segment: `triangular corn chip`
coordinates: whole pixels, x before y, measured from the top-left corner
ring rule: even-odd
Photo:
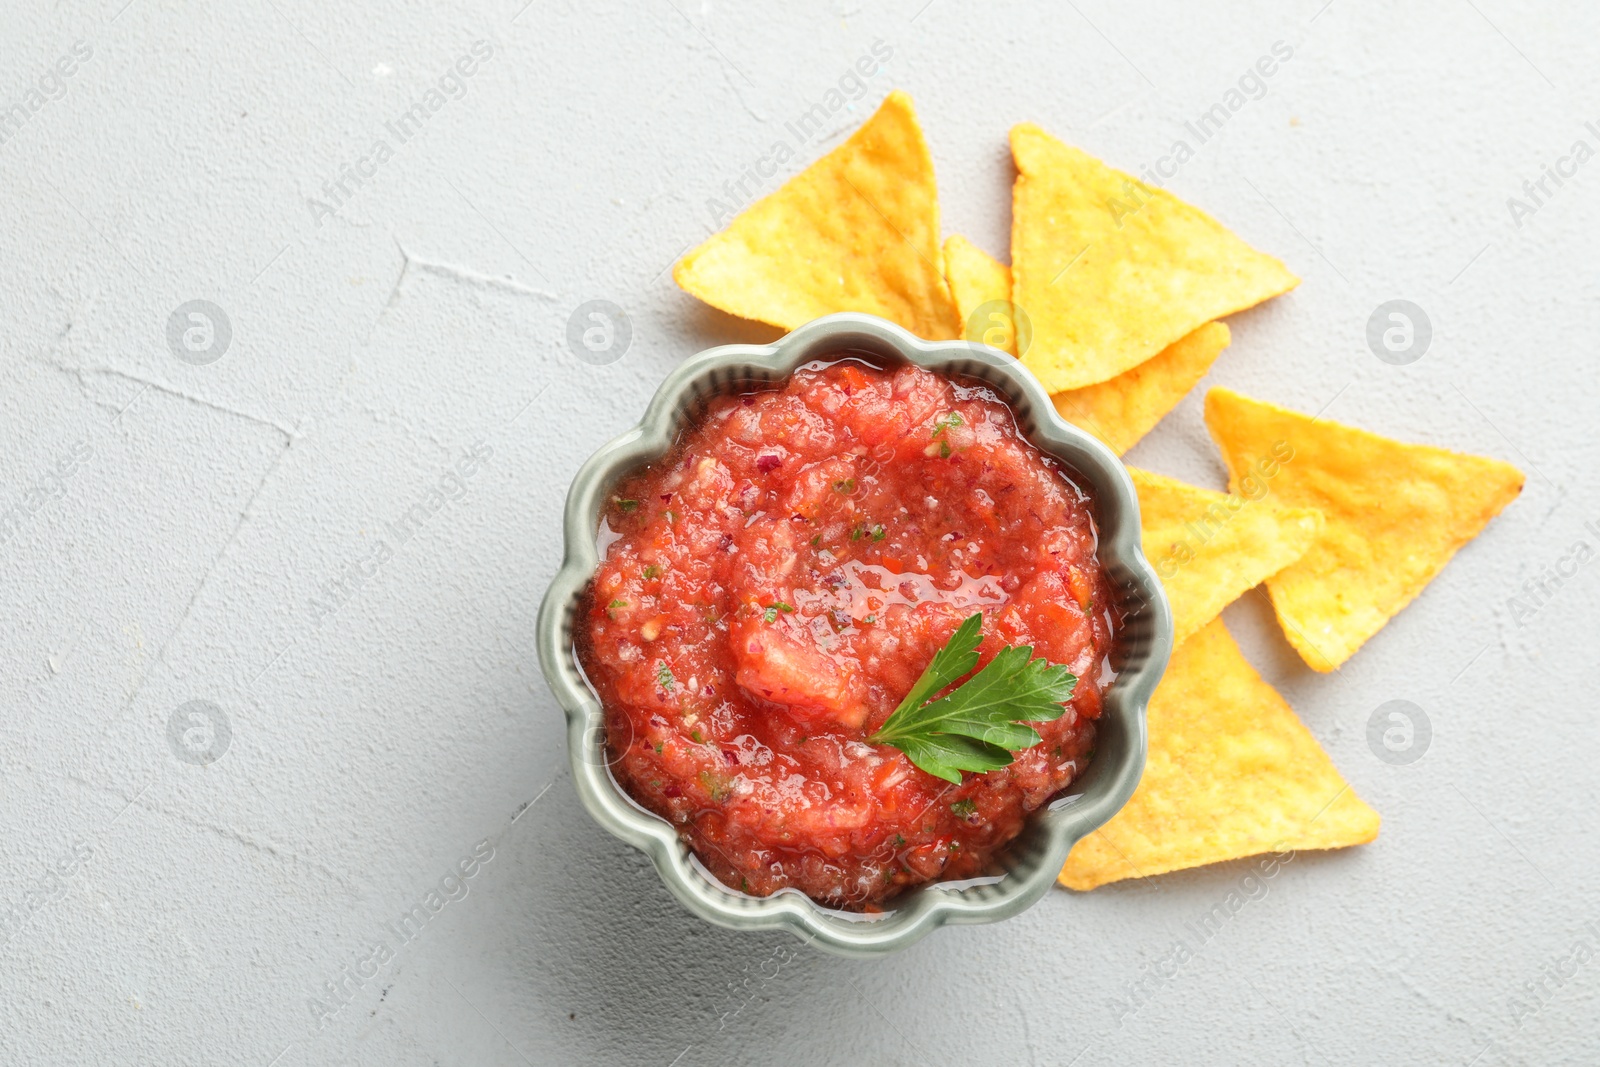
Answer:
[[[946,276],[966,340],[986,344],[1016,356],[1015,326],[1011,316],[1011,270],[958,234],[947,239],[944,246]],[[973,317],[984,304],[1000,304],[978,322]]]
[[[1215,388],[1207,394],[1204,418],[1229,467],[1232,489],[1274,467],[1269,489],[1275,502],[1318,508],[1326,519],[1321,535],[1305,556],[1267,581],[1269,593],[1288,640],[1315,671],[1333,671],[1417,595],[1458,550],[1519,494],[1525,478],[1520,471],[1502,461],[1400,442]]]
[[[1265,853],[1338,848],[1372,841],[1378,833],[1380,816],[1354,794],[1315,739],[1279,694],[1254,671],[1220,620],[1215,620],[1179,646],[1148,707],[1149,747],[1145,772],[1135,793],[1117,815],[1074,847],[1061,873],[1061,883],[1079,891],[1131,877],[1142,877]]]
[[[943,273],[937,194],[931,158],[908,96],[897,90],[846,142],[736,217],[729,226],[686,255],[674,268],[674,279],[687,292],[726,312],[792,329],[818,316],[840,311],[862,311],[882,316],[929,340],[953,339],[960,333]]]
[[[1198,382],[1232,339],[1226,324],[1208,322],[1144,362],[1104,382],[1052,396],[1058,415],[1101,439],[1120,456],[1152,429]],[[945,272],[968,340],[986,343],[1016,356],[1016,326],[1011,306],[1011,269],[958,235],[948,238],[945,245]],[[975,322],[972,316],[986,304],[1002,304]]]
[[[1011,145],[1018,172],[1014,189],[1012,253],[1015,303],[1030,317],[1034,340],[1021,358],[1052,393],[1079,388],[1110,378],[1146,360],[1208,322],[1252,306],[1295,287],[1299,280],[1279,261],[1250,247],[1206,214],[1162,190],[1149,187],[1026,123],[1011,131]]]
[[[1102,383],[1054,394],[1053,401],[1059,416],[1099,437],[1119,455],[1127,451],[1162,419],[1202,378],[1231,339],[1227,325],[1215,322],[1203,325],[1144,362]]]
[[[1175,646],[1215,618],[1228,604],[1306,554],[1322,529],[1322,516],[1316,509],[1283,507],[1269,499],[1271,481],[1257,480],[1247,487],[1253,496],[1225,494],[1195,487],[1157,474],[1129,468],[1139,498],[1143,550],[1162,583],[1173,612]]]

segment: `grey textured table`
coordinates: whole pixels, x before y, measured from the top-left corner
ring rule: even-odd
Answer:
[[[9,1064],[539,1064],[1308,1062],[1596,1063],[1600,946],[1596,824],[1597,434],[1595,262],[1600,15],[1574,2],[1532,11],[1504,0],[1194,4],[965,5],[954,0],[799,10],[663,0],[608,7],[523,1],[358,5],[110,0],[9,7],[0,48],[0,554],[1,1060]],[[944,930],[895,959],[850,963],[707,927],[677,909],[641,857],[597,831],[577,804],[562,762],[563,725],[533,660],[531,622],[559,553],[558,515],[568,478],[596,445],[630,425],[669,366],[709,342],[770,334],[702,308],[673,287],[669,264],[712,230],[718,203],[763,193],[852,130],[893,86],[913,93],[937,159],[946,228],[1004,256],[1009,224],[1008,126],[1029,119],[1129,170],[1154,164],[1184,137],[1194,150],[1169,185],[1302,274],[1300,290],[1232,321],[1236,339],[1207,380],[1400,437],[1506,458],[1528,472],[1525,494],[1338,675],[1316,676],[1300,664],[1255,596],[1228,610],[1227,623],[1385,822],[1374,845],[1294,860],[1201,944],[1189,925],[1245,884],[1244,862],[1046,900],[1001,926]],[[1224,481],[1193,394],[1129,457],[1129,461],[1213,487]],[[632,334],[619,361],[580,362],[563,340],[574,308],[598,298],[626,309]],[[1433,330],[1421,359],[1394,366],[1368,350],[1368,317],[1392,298],[1416,302]],[[1409,765],[1379,759],[1367,724],[1392,699],[1421,707],[1431,727]],[[1202,144],[1187,133],[1278,41],[1293,51]],[[828,122],[801,142],[787,125],[822,104]],[[759,172],[780,141],[796,156],[772,177]],[[889,60],[857,83],[851,72],[876,46]]]

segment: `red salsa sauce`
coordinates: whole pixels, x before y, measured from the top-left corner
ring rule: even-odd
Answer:
[[[1026,816],[1068,785],[1087,765],[1109,669],[1114,620],[1110,587],[1098,560],[1092,502],[1062,467],[1023,438],[1008,407],[992,390],[908,366],[890,370],[843,358],[805,366],[777,388],[714,400],[669,454],[623,481],[606,507],[600,536],[603,559],[589,589],[578,629],[579,659],[604,708],[611,770],[633,799],[672,823],[705,866],[727,886],[760,896],[791,886],[828,906],[865,911],[920,882],[982,876],[993,854],[1022,831]],[[1000,770],[964,776],[959,787],[924,772],[895,747],[867,742],[965,617],[983,612],[982,664],[1006,644],[1025,644],[1079,677],[1062,717],[1035,726],[1043,741]]]

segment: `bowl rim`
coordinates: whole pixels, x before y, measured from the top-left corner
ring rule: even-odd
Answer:
[[[1074,843],[1108,821],[1127,802],[1142,775],[1146,752],[1146,703],[1164,671],[1172,646],[1172,616],[1160,583],[1142,552],[1137,494],[1122,461],[1098,439],[1059,418],[1045,389],[1018,359],[987,346],[966,340],[926,341],[875,315],[845,311],[811,321],[767,345],[729,344],[702,350],[666,375],[638,424],[598,449],[575,474],[564,505],[564,559],[546,592],[535,627],[541,671],[566,716],[568,757],[578,798],[601,827],[649,855],[666,887],[689,911],[716,925],[744,930],[784,929],[830,953],[859,957],[885,954],[908,946],[942,925],[996,922],[1028,908],[1049,889]],[[1107,694],[1100,723],[1117,723],[1121,759],[1109,765],[1098,742],[1095,761],[1072,783],[1085,789],[1034,811],[1019,840],[1027,838],[1038,856],[1025,875],[1013,871],[964,883],[932,882],[906,891],[886,912],[871,916],[830,909],[791,889],[762,899],[723,886],[693,857],[673,826],[629,797],[608,771],[602,710],[579,667],[570,637],[578,603],[599,562],[597,535],[603,493],[624,474],[660,457],[673,446],[701,399],[739,382],[782,381],[808,361],[849,356],[851,352],[911,363],[944,375],[978,379],[1002,393],[1027,440],[1086,479],[1095,502],[1099,537],[1097,555],[1124,595],[1140,602],[1140,648],[1129,652]]]

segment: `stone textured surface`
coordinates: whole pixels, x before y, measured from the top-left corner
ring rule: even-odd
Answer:
[[[0,45],[0,106],[22,103],[26,123],[0,127],[0,508],[18,509],[0,530],[0,903],[0,1061],[21,1064],[539,1064],[1316,1062],[1594,1063],[1599,963],[1594,704],[1600,573],[1574,545],[1600,545],[1595,239],[1600,163],[1568,157],[1578,140],[1600,149],[1594,90],[1600,20],[1592,6],[1479,0],[987,5],[911,0],[888,7],[482,2],[358,5],[110,0],[12,7]],[[669,264],[713,229],[715,205],[782,140],[797,158],[744,187],[762,193],[842,137],[894,86],[914,93],[939,167],[946,228],[1003,255],[1009,226],[1007,127],[1029,119],[1128,169],[1156,163],[1181,138],[1194,150],[1169,185],[1302,273],[1300,290],[1232,321],[1236,339],[1207,380],[1402,437],[1503,457],[1529,472],[1525,495],[1338,675],[1303,669],[1255,596],[1225,616],[1254,662],[1287,696],[1386,824],[1371,847],[1298,859],[1260,884],[1246,862],[1046,900],[999,927],[952,929],[881,963],[846,962],[700,925],[674,906],[639,856],[594,829],[563,772],[561,720],[536,668],[530,630],[559,551],[558,515],[568,478],[596,445],[629,426],[668,367],[707,343],[768,334],[700,308],[672,287]],[[1130,462],[1217,487],[1223,469],[1202,428],[1197,392],[1131,454]],[[591,367],[565,344],[568,315],[592,298],[627,309],[633,337],[620,361]],[[1434,327],[1425,356],[1394,366],[1368,351],[1367,318],[1394,297],[1420,304]],[[1396,766],[1368,745],[1368,718],[1391,699],[1424,708],[1432,732],[1421,760]],[[187,300],[213,301],[233,329],[222,358],[199,366],[174,354],[167,320]],[[893,57],[803,145],[788,129],[881,41]],[[1202,145],[1188,128],[1281,40],[1294,54]],[[482,40],[490,51],[404,142],[388,128]],[[389,927],[478,848],[474,872],[406,944]],[[173,715],[196,699],[220,709],[230,736],[204,728],[170,740]],[[1204,941],[1190,924],[1248,887],[1256,893]],[[436,490],[453,495],[401,542],[390,526]],[[308,1003],[329,981],[351,991],[319,1021]],[[478,441],[493,451],[467,478],[449,472]],[[59,82],[49,74],[80,40],[90,54]],[[1522,589],[1547,568],[1567,575],[1533,598]],[[1565,157],[1563,184],[1523,191]],[[367,175],[329,191],[346,164]]]

